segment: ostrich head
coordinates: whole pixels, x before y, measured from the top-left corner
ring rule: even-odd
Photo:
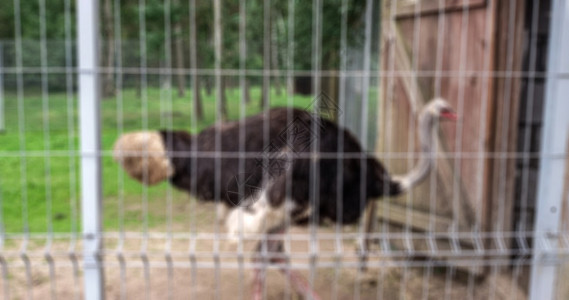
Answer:
[[[419,116],[419,130],[418,130],[421,146],[422,153],[431,156],[430,153],[433,147],[434,139],[434,133],[438,126],[438,121],[443,121],[447,120],[454,121],[458,120],[458,116],[454,111],[450,104],[445,100],[441,98],[435,98],[427,104],[425,106],[422,110]]]
[[[113,156],[115,161],[120,163],[126,172],[133,178],[147,185],[154,185],[168,178],[174,174],[174,166],[166,154],[166,147],[162,137],[158,132],[150,131],[134,132],[123,134],[115,143],[113,151]]]
[[[441,120],[449,120],[454,121],[458,120],[458,115],[454,111],[449,103],[445,100],[441,98],[435,98],[427,104],[423,110],[423,114],[429,114],[433,118],[437,118]]]

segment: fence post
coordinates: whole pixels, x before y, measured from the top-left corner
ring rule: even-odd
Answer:
[[[77,31],[78,53],[79,99],[80,142],[81,152],[81,190],[83,246],[84,272],[84,300],[97,300],[104,299],[103,285],[104,287],[103,267],[99,254],[102,247],[101,226],[101,219],[102,213],[100,159],[99,153],[100,147],[100,134],[99,111],[100,87],[98,69],[98,55],[99,51],[98,36],[98,26],[99,0],[84,0],[77,4]]]
[[[4,75],[3,68],[3,45],[1,40],[0,43],[0,133],[5,131],[5,105],[3,87],[4,87],[3,76]]]
[[[563,192],[564,186],[565,166],[564,161],[569,130],[569,119],[566,114],[569,110],[569,102],[566,97],[569,93],[569,79],[566,75],[569,71],[569,31],[565,30],[569,27],[569,3],[564,0],[554,0],[551,13],[550,36],[549,40],[546,97],[544,116],[543,136],[540,155],[541,159],[538,186],[538,193],[534,231],[533,252],[530,289],[530,299],[554,299],[555,295],[558,269],[557,255]]]

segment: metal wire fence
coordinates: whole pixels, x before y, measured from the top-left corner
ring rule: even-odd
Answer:
[[[569,294],[562,281],[568,270],[569,233],[565,219],[569,211],[568,149],[569,63],[569,5],[563,1],[444,1],[287,1],[107,0],[32,2],[16,0],[2,7],[12,33],[0,32],[0,294],[5,299],[94,299],[281,298],[364,299],[565,299]],[[398,197],[370,195],[375,171],[367,161],[380,161],[398,184],[406,183],[393,174],[406,173],[424,160],[432,161],[423,181]],[[460,117],[454,124],[440,122],[427,149],[421,134],[421,111],[436,97],[444,97]],[[135,157],[141,170],[131,171],[119,155]],[[273,187],[281,187],[283,205],[270,202]],[[262,229],[244,232],[264,210]],[[276,106],[297,107],[280,116],[270,117]],[[115,143],[130,134],[118,156]],[[167,171],[151,165],[161,158]],[[359,207],[356,217],[349,217],[350,207]],[[359,150],[345,148],[353,138]],[[157,176],[159,185],[145,184]]]

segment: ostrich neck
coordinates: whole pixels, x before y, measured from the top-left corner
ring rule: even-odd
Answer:
[[[420,115],[419,120],[419,127],[418,127],[421,151],[420,150],[419,159],[416,166],[406,174],[401,176],[397,176],[393,179],[399,182],[402,190],[404,191],[408,190],[422,181],[428,176],[433,165],[434,157],[432,152],[433,146],[435,125],[436,121],[432,114],[428,110],[424,110]]]

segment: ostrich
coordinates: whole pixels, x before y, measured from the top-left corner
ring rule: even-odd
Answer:
[[[286,231],[285,220],[289,219],[293,222],[303,222],[315,216],[344,224],[356,223],[369,200],[385,196],[395,196],[407,191],[427,176],[432,166],[432,138],[439,119],[457,119],[452,109],[444,99],[434,99],[424,107],[419,117],[419,132],[422,152],[417,165],[405,176],[391,177],[376,158],[364,151],[355,137],[332,122],[299,109],[287,108],[274,108],[260,114],[238,121],[214,125],[195,135],[182,131],[152,131],[128,133],[121,136],[115,144],[113,155],[130,176],[149,186],[168,179],[175,187],[186,191],[203,201],[218,201],[218,217],[224,218],[227,208],[233,208],[225,221],[229,236],[234,240],[241,234],[282,234]],[[298,291],[311,295],[314,299],[318,297],[300,275],[295,272],[283,270]],[[319,175],[318,204],[311,200],[310,174],[313,164],[318,164]],[[254,295],[259,299],[262,280],[260,270],[255,270]],[[282,240],[272,239],[268,245],[271,252],[282,252]],[[337,198],[335,187],[341,170],[343,195]],[[316,153],[311,153],[314,141],[318,146]],[[361,180],[365,180],[365,190],[360,189]],[[240,183],[246,181],[245,191]],[[286,194],[288,185],[291,193]],[[244,154],[244,158],[234,154]],[[220,142],[216,145],[216,136]],[[279,262],[276,258],[270,262]]]

